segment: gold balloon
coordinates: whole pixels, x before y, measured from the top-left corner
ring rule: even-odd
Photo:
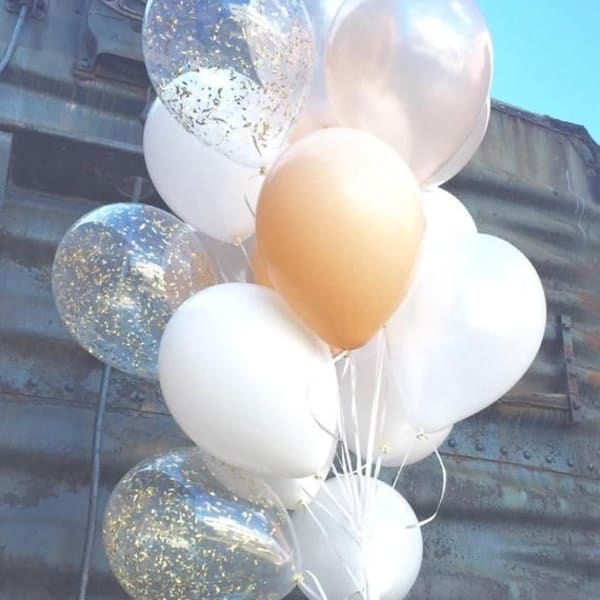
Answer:
[[[308,135],[289,147],[270,170],[261,191],[257,209],[257,243],[266,267],[266,277],[298,316],[330,345],[344,349],[356,348],[366,343],[394,311],[406,293],[424,232],[424,216],[421,208],[419,188],[410,170],[391,146],[366,132],[345,128],[326,128]]]

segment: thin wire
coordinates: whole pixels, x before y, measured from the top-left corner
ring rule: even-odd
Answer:
[[[100,476],[103,425],[107,401],[107,395],[112,369],[109,365],[105,365],[103,370],[98,403],[96,409],[92,446],[92,458],[91,477],[85,538],[80,575],[80,585],[78,600],[86,600],[93,548],[95,538],[98,507],[98,496]],[[144,178],[137,176],[134,181],[131,202],[136,203],[140,202]]]
[[[0,75],[1,75],[9,63],[17,46],[18,39],[23,28],[29,6],[25,4],[22,5],[15,24],[11,38],[9,41],[3,56],[0,62]]]
[[[99,482],[100,475],[102,440],[102,430],[107,400],[107,392],[112,368],[106,364],[103,371],[98,403],[96,411],[92,447],[92,467],[85,540],[81,566],[80,586],[78,600],[85,600],[89,577],[96,526]]]

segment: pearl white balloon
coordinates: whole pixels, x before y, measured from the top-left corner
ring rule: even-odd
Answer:
[[[145,124],[143,142],[145,160],[150,177],[156,189],[167,205],[182,219],[213,238],[230,243],[245,240],[254,233],[255,225],[254,215],[258,196],[264,178],[259,169],[244,166],[228,158],[186,131],[183,127],[167,110],[160,100],[156,99],[150,110]]]
[[[384,467],[400,466],[403,462],[407,465],[417,463],[433,453],[449,435],[452,427],[448,426],[436,432],[427,433],[423,436],[407,422],[402,410],[402,406],[394,379],[391,375],[389,362],[384,359],[378,408],[375,417],[374,441],[371,462],[376,462],[379,456]],[[381,334],[367,344],[351,353],[355,371],[355,386],[353,392],[352,379],[349,373],[342,377],[340,383],[340,391],[343,413],[343,420],[348,446],[356,454],[360,451],[361,462],[366,462],[372,415],[377,385],[377,359]]]
[[[264,480],[278,496],[285,507],[289,510],[295,510],[299,508],[304,504],[308,504],[313,501],[319,491],[331,469],[337,446],[337,439],[332,438],[332,445],[330,455],[323,467],[313,474],[307,477],[294,479],[284,478],[265,478]]]
[[[489,91],[492,72],[492,44],[485,20],[474,0],[347,0],[337,14],[332,27],[325,60],[327,89],[335,114],[342,125],[366,130],[390,143],[409,165],[419,182],[425,182],[458,151],[473,128]]]
[[[519,250],[504,240],[485,234],[472,234],[454,237],[424,250],[415,280],[407,297],[388,322],[385,328],[392,372],[398,389],[398,397],[402,412],[410,424],[425,431],[436,431],[480,411],[504,395],[525,373],[535,358],[543,339],[546,321],[546,305],[543,287],[535,268]]]
[[[387,483],[372,479],[366,479],[366,489],[370,496],[368,515],[358,523],[351,522],[347,517],[354,510],[349,501],[345,486],[358,480],[355,474],[327,480],[309,510],[301,509],[295,512],[292,519],[303,561],[303,569],[315,575],[329,600],[348,600],[351,596],[384,600],[400,600],[407,595],[417,578],[422,560],[422,537],[415,513],[405,499]],[[311,578],[306,575],[301,588],[310,599],[321,600],[321,596]]]
[[[441,188],[432,188],[422,191],[422,206],[425,217],[425,234],[423,242],[425,247],[443,242],[448,239],[460,235],[477,233],[477,228],[475,222],[468,210],[454,195]]]
[[[491,104],[489,96],[485,102],[477,119],[475,126],[458,151],[441,167],[429,178],[421,185],[426,188],[438,186],[449,180],[459,173],[470,161],[480,146],[485,136],[488,127],[491,114]]]
[[[225,462],[264,476],[298,478],[311,475],[323,467],[331,451],[331,438],[335,435],[338,410],[337,379],[328,346],[294,317],[274,291],[261,286],[243,283],[215,285],[207,293],[194,295],[176,311],[163,334],[159,354],[159,380],[167,406],[181,428],[197,445]]]
[[[315,58],[312,81],[297,123],[290,133],[290,142],[320,128],[334,126],[338,124],[328,99],[325,81],[324,57],[331,26],[338,9],[343,5],[343,0],[303,0],[311,22],[315,49]]]

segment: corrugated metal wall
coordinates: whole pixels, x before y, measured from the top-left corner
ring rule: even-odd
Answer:
[[[424,530],[425,565],[410,598],[434,600],[598,600],[600,588],[600,151],[583,129],[495,104],[488,136],[474,161],[449,186],[471,209],[481,231],[497,234],[513,242],[533,260],[543,279],[550,307],[544,346],[529,375],[503,400],[483,413],[458,425],[442,448],[450,480],[440,517]],[[75,597],[87,508],[90,442],[102,367],[70,339],[54,308],[50,287],[50,271],[54,250],[65,230],[82,214],[102,203],[120,200],[130,191],[133,177],[144,174],[140,145],[145,89],[98,78],[102,72],[74,70],[83,1],[52,2],[46,19],[28,22],[11,65],[0,81],[0,600],[62,600]],[[160,450],[187,443],[167,413],[156,387],[114,372],[110,385],[102,459],[101,506],[120,476],[137,461]],[[434,508],[441,478],[433,459],[407,469],[400,488],[424,517]],[[97,539],[89,599],[108,600],[127,598],[111,576]],[[578,407],[569,404],[563,340],[557,318],[569,315],[580,397]],[[14,19],[0,7],[0,49],[8,38]],[[132,56],[125,36],[122,57]]]

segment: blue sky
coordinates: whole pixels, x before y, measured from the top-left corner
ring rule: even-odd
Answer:
[[[596,142],[600,143],[600,0],[478,0],[478,4],[486,17],[493,38],[495,67],[492,98],[541,114],[545,114],[585,126]]]

